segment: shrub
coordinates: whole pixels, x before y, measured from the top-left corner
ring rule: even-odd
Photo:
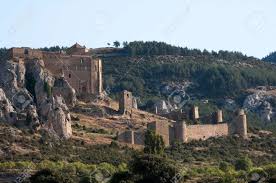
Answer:
[[[141,182],[161,183],[165,183],[170,182],[179,172],[179,168],[174,164],[176,163],[164,157],[153,155],[144,155],[136,157],[135,157],[133,161],[131,166],[131,170],[134,175],[140,175],[142,178]]]
[[[155,134],[155,132],[150,130],[148,130],[145,135],[145,144],[144,151],[145,153],[156,154],[163,154],[165,148],[165,144],[163,139],[162,136]]]
[[[44,81],[44,90],[47,94],[47,98],[48,97],[52,96],[52,88],[49,84],[48,82]]]
[[[72,180],[68,179],[70,177],[67,177],[67,179],[61,176],[64,174],[59,174],[48,169],[44,169],[37,172],[33,175],[30,178],[30,182],[33,183],[68,183],[73,182]]]
[[[238,159],[235,163],[235,169],[237,170],[241,170],[248,171],[253,167],[253,163],[252,163],[251,159],[249,159],[246,155],[246,157]]]

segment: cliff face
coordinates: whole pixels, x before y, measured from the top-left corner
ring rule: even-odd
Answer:
[[[276,109],[275,111],[276,103],[276,90],[273,88],[269,89],[263,88],[264,89],[260,89],[254,90],[253,94],[249,95],[245,100],[243,106],[243,108],[252,112],[254,112],[260,116],[263,121],[267,122],[271,122],[275,120],[276,118]]]
[[[62,78],[56,78],[44,68],[44,64],[43,60],[29,60],[24,62],[8,60],[3,62],[3,67],[0,68],[0,103],[1,107],[0,112],[0,120],[18,126],[28,126],[31,130],[36,130],[40,128],[44,128],[63,138],[69,138],[72,134],[70,113],[67,104],[73,106],[76,101],[76,97],[74,89]],[[66,96],[66,101],[62,98]]]

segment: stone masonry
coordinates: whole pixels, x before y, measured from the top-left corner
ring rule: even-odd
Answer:
[[[103,89],[102,82],[102,63],[101,59],[92,56],[88,49],[76,43],[76,44],[71,47],[67,50],[67,53],[63,52],[54,52],[42,51],[37,49],[25,48],[11,48],[9,51],[9,57],[15,61],[22,61],[26,62],[33,59],[43,59],[46,69],[56,76],[64,77],[75,90],[77,94],[93,94],[97,95],[101,94]]]
[[[188,142],[192,140],[201,140],[199,139],[205,140],[211,137],[227,136],[229,135],[236,134],[244,138],[248,137],[247,136],[247,121],[245,112],[243,110],[239,110],[234,118],[230,123],[223,122],[222,110],[218,110],[218,111],[214,113],[215,120],[215,124],[186,125],[185,121],[180,121],[171,123],[167,122],[153,122],[148,124],[148,129],[155,131],[157,135],[158,134],[162,136],[166,146],[168,146],[176,141],[183,142]],[[122,142],[128,142],[128,140],[120,138],[118,140]],[[195,111],[198,111],[198,108],[193,107],[192,110],[196,113]],[[199,115],[194,115],[196,116],[195,120],[199,118]],[[133,139],[132,144],[136,144]]]
[[[119,112],[124,115],[131,115],[132,113],[133,104],[133,100],[132,93],[128,91],[124,90],[120,95],[119,102]]]

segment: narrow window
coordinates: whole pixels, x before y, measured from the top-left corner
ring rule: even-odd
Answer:
[[[69,78],[71,78],[71,74],[69,74]]]

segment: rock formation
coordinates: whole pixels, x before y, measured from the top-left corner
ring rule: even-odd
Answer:
[[[41,127],[53,132],[60,137],[65,138],[69,138],[72,134],[70,113],[66,103],[71,106],[74,106],[76,102],[76,96],[75,91],[64,78],[56,78],[49,72],[45,69],[43,60],[33,59],[35,60],[28,60],[24,61],[18,60],[3,61],[3,67],[0,68],[0,120],[12,124],[23,125],[22,121],[33,130],[37,130]]]
[[[276,107],[271,104],[276,103],[272,101],[276,101],[276,97],[274,95],[270,95],[265,91],[258,91],[248,96],[247,97],[244,102],[243,107],[245,109],[256,113],[266,122],[271,122],[274,118],[275,120],[275,114],[274,107]]]
[[[0,87],[0,121],[5,122],[7,122],[13,124],[15,121],[16,123],[16,113],[11,103],[7,97],[6,96],[3,90]]]

